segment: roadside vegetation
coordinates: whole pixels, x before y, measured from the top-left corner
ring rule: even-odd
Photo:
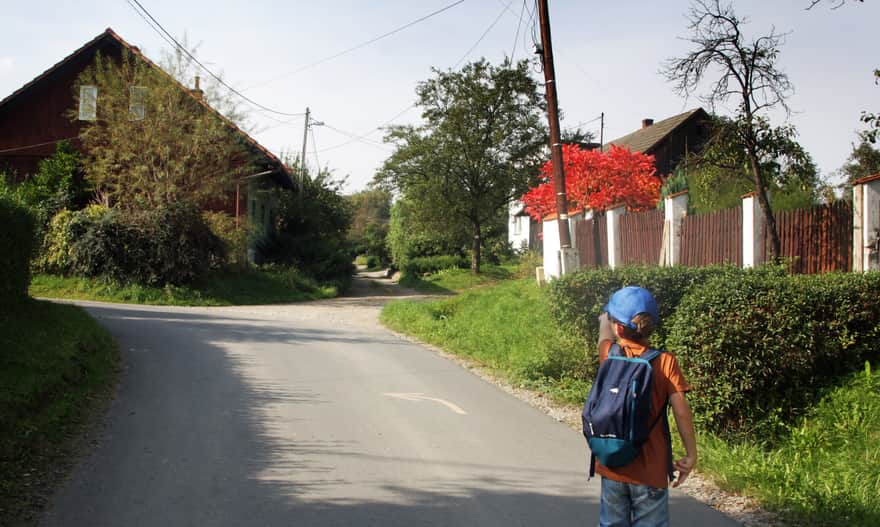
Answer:
[[[459,295],[431,302],[395,301],[385,306],[380,320],[387,326],[479,363],[516,386],[530,387],[554,399],[559,404],[582,405],[596,370],[597,317],[612,290],[627,284],[641,284],[657,294],[664,323],[652,342],[677,354],[694,389],[691,400],[700,432],[700,470],[712,476],[725,489],[753,497],[794,525],[848,525],[873,526],[880,522],[880,501],[873,491],[880,483],[880,380],[874,370],[880,362],[875,346],[879,334],[880,309],[873,300],[880,289],[880,274],[834,274],[815,276],[789,276],[781,266],[746,271],[733,267],[715,266],[703,268],[668,268],[634,267],[580,271],[539,289],[533,279],[515,279],[463,290]],[[419,280],[443,282],[444,271]]]

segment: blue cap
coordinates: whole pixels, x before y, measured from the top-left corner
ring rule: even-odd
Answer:
[[[629,286],[616,291],[611,297],[605,308],[611,318],[635,331],[638,327],[632,323],[632,319],[637,315],[641,313],[645,313],[653,317],[655,325],[659,323],[659,313],[655,299],[649,291],[643,288],[634,286]]]

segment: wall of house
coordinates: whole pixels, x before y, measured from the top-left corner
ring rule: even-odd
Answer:
[[[77,107],[74,92],[77,77],[94,60],[97,49],[105,56],[120,56],[119,48],[106,43],[72,58],[69,62],[25,90],[0,108],[0,169],[16,174],[17,180],[36,172],[40,160],[52,155],[56,149],[54,141],[77,137],[82,122],[70,120],[69,112]],[[40,145],[24,149],[18,147]],[[78,146],[78,142],[75,138],[72,143]],[[4,98],[12,94],[0,94]],[[10,149],[14,151],[2,152]]]
[[[684,158],[686,153],[699,150],[708,138],[709,130],[708,122],[703,119],[696,117],[686,122],[674,133],[669,135],[663,142],[650,152],[655,156],[655,165],[657,169],[657,174],[665,176],[670,175]]]

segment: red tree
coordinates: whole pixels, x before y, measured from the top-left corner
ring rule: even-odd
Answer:
[[[614,206],[625,205],[629,211],[643,210],[657,206],[661,181],[655,176],[654,157],[612,145],[608,151],[586,150],[574,145],[563,145],[563,154],[567,195],[570,210],[589,208],[600,212]],[[539,221],[548,214],[556,212],[552,162],[548,161],[541,169],[542,184],[530,190],[521,198],[524,203],[526,212]]]

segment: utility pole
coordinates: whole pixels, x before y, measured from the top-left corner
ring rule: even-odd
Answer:
[[[552,49],[548,4],[548,0],[538,0],[542,48],[541,50],[545,80],[545,92],[547,101],[550,136],[551,159],[553,167],[554,187],[556,194],[556,201],[558,216],[557,222],[559,231],[560,247],[560,274],[564,274],[578,266],[576,259],[577,255],[572,248],[568,217],[568,210],[565,183],[562,148],[559,125],[557,93],[555,81],[555,72]]]
[[[604,113],[603,111],[600,115],[600,153],[603,149],[604,147]]]
[[[299,188],[300,197],[302,199],[306,177],[306,167],[305,160],[307,140],[310,118],[310,110],[307,106],[305,113],[305,118],[303,138],[302,154],[300,160],[301,165],[300,178],[300,190]]]

